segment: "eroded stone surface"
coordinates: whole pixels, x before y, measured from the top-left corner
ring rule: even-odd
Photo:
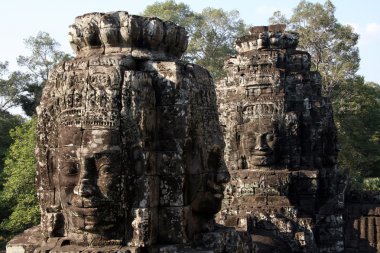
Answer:
[[[225,252],[225,248],[230,248],[237,252],[252,252],[251,239],[243,232],[215,227],[214,215],[220,210],[225,186],[230,177],[223,159],[224,142],[218,119],[215,90],[211,76],[206,70],[196,65],[185,63],[177,59],[186,48],[187,38],[184,29],[173,24],[156,19],[129,15],[125,12],[108,13],[90,13],[77,18],[70,31],[70,41],[78,55],[75,59],[58,65],[50,74],[38,110],[37,185],[41,211],[41,223],[29,237],[28,252],[122,252],[192,252]],[[8,251],[16,248],[26,235],[20,235],[8,244]],[[207,245],[210,238],[215,238],[215,244]]]
[[[168,21],[165,22],[155,17],[148,18],[135,15],[131,15],[126,12],[118,11],[120,12],[100,13],[90,13],[77,17],[74,24],[70,26],[69,41],[73,49],[77,54],[77,57],[82,57],[106,53],[121,53],[130,54],[139,58],[161,58],[170,57],[175,58],[180,57],[187,47],[187,34],[184,28],[176,25],[175,23]]]
[[[224,62],[228,77],[217,84],[217,92],[220,120],[223,127],[226,145],[225,160],[231,174],[231,181],[227,186],[219,222],[251,233],[259,252],[340,252],[344,251],[343,238],[343,219],[344,195],[347,183],[346,177],[340,175],[336,170],[336,160],[338,152],[336,129],[333,121],[331,105],[327,99],[321,95],[321,77],[318,72],[310,71],[311,61],[309,53],[295,49],[298,43],[298,34],[284,31],[285,25],[258,26],[250,29],[250,34],[237,39],[236,47],[239,54],[229,58]]]
[[[345,213],[345,225],[344,229],[345,239],[345,248],[347,253],[360,252],[358,253],[371,252],[380,252],[380,192],[362,192],[350,191],[347,198]]]

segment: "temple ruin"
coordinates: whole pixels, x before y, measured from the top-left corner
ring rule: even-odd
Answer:
[[[77,17],[70,29],[69,38],[76,55],[75,59],[60,64],[50,73],[38,111],[37,179],[38,195],[41,208],[41,224],[26,231],[9,242],[7,246],[7,252],[123,252],[127,253],[168,252],[252,252],[252,243],[249,234],[215,224],[214,216],[220,210],[224,188],[230,177],[223,159],[224,144],[221,129],[219,125],[214,84],[208,71],[199,66],[178,60],[187,48],[187,34],[184,28],[159,19],[130,15],[125,12],[92,13]]]
[[[211,76],[205,68],[179,60],[187,47],[187,34],[185,29],[171,22],[133,15],[120,11],[108,13],[91,13],[78,17],[70,28],[69,39],[76,56],[73,60],[62,62],[51,71],[38,109],[37,172],[37,189],[41,212],[41,224],[25,231],[11,240],[7,246],[7,253],[69,252],[180,253],[287,253],[380,252],[380,194],[358,193],[350,188],[348,176],[338,169],[337,158],[339,148],[330,100],[321,95],[322,79],[319,73],[311,70],[311,55],[307,52],[297,49],[299,35],[285,30],[285,25],[258,26],[251,28],[249,34],[236,40],[237,55],[228,57],[225,62],[227,77],[214,85]]]
[[[379,242],[380,222],[378,196],[371,195],[366,198],[354,198],[355,192],[350,190],[348,176],[337,168],[337,157],[339,149],[331,105],[328,99],[321,95],[322,83],[320,73],[310,70],[311,60],[309,52],[297,50],[298,37],[296,33],[285,31],[285,25],[251,27],[250,34],[237,39],[236,44],[237,55],[227,58],[225,62],[226,78],[217,83],[217,94],[220,118],[223,129],[226,146],[224,158],[231,175],[231,179],[226,188],[222,209],[218,217],[218,222],[250,233],[259,253],[272,252],[380,252]]]

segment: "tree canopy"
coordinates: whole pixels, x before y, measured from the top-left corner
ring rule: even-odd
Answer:
[[[48,79],[49,70],[60,61],[69,58],[68,55],[58,50],[59,44],[46,33],[41,32],[35,37],[30,37],[25,40],[26,47],[30,50],[31,54],[27,56],[18,56],[17,61],[21,69],[13,72],[9,73],[7,62],[0,62],[0,173],[0,223],[0,246],[4,246],[5,240],[30,226],[37,224],[39,219],[39,210],[35,187],[35,177],[36,163],[34,155],[35,141],[35,118],[20,126],[19,125],[25,120],[20,116],[15,116],[6,111],[11,108],[17,106],[21,106],[27,116],[31,116],[35,113],[35,109],[39,102],[43,87]]]
[[[156,16],[166,21],[169,20],[173,21],[184,27],[187,31],[189,35],[189,43],[187,51],[183,59],[196,63],[206,68],[216,80],[226,76],[223,69],[224,59],[227,55],[235,53],[234,44],[235,39],[244,33],[246,28],[244,21],[240,19],[239,12],[235,10],[231,11],[224,11],[223,9],[207,8],[203,9],[201,13],[197,13],[191,10],[189,6],[183,3],[177,3],[173,0],[169,0],[162,2],[155,2],[154,4],[147,6],[142,15],[149,16]]]
[[[2,110],[0,110],[0,173],[3,172],[5,155],[7,151],[13,140],[11,136],[10,135],[10,130],[21,124],[23,120],[21,116],[13,115],[6,111]],[[1,188],[1,182],[0,184],[0,190]]]
[[[8,74],[8,62],[0,62],[0,109],[6,110],[16,106],[21,106],[27,116],[32,116],[33,115],[40,99],[43,86],[47,80],[49,71],[54,65],[61,61],[70,57],[69,55],[59,50],[59,43],[52,38],[45,32],[40,32],[34,37],[32,36],[24,40],[26,48],[30,50],[30,55],[26,56],[18,56],[17,59],[18,64],[22,69]]]
[[[193,36],[190,41],[188,50],[194,60],[194,62],[202,66],[209,70],[216,80],[226,75],[223,69],[225,57],[235,53],[234,44],[237,37],[244,34],[246,27],[244,23],[239,17],[239,12],[235,10],[231,11],[225,11],[221,9],[205,8],[200,14],[201,18],[195,31]]]
[[[14,81],[16,75],[10,76],[8,78],[9,72],[8,68],[9,64],[8,62],[0,62],[0,110],[6,111],[16,106],[17,106],[19,97],[20,90],[19,83]]]
[[[324,95],[331,97],[335,89],[339,89],[339,85],[347,79],[354,78],[359,68],[360,60],[359,55],[359,51],[357,46],[359,35],[353,31],[351,26],[342,24],[335,18],[335,7],[330,0],[327,0],[324,4],[318,3],[313,3],[303,0],[294,8],[291,16],[288,20],[281,12],[276,11],[269,20],[270,23],[286,23],[289,29],[299,33],[299,48],[309,52],[312,56],[312,69],[319,71],[323,78],[323,89]]]
[[[192,36],[196,27],[199,18],[197,14],[191,10],[189,6],[183,3],[177,3],[173,0],[169,0],[164,2],[156,2],[152,5],[148,5],[143,12],[143,16],[155,16],[160,18],[165,21],[171,21],[181,26],[185,27],[190,36]]]
[[[36,120],[32,119],[21,126],[17,127],[10,132],[13,142],[8,151],[5,158],[5,167],[2,176],[3,184],[3,188],[0,194],[0,206],[3,214],[0,226],[0,235],[7,237],[14,235],[27,228],[38,223],[39,219],[39,208],[37,200],[35,185],[36,165],[36,161],[34,154],[36,135]]]
[[[335,103],[333,104],[335,113],[335,119],[338,130],[339,140],[341,147],[341,151],[339,155],[339,162],[342,167],[349,170],[355,181],[360,184],[363,179],[369,177],[380,177],[380,85],[373,83],[365,83],[363,77],[356,77],[355,79],[351,79],[341,84],[340,90],[343,94],[336,95]]]
[[[335,16],[335,6],[328,0],[324,4],[318,3],[313,3],[303,0],[294,8],[290,19],[277,10],[269,20],[270,24],[279,23],[287,23],[287,29],[297,31],[300,37],[299,48],[308,51],[312,56],[312,68],[319,71],[323,78],[323,93],[332,101],[341,149],[339,156],[340,167],[349,170],[355,185],[362,188],[364,179],[370,177],[380,177],[380,144],[379,139],[380,119],[380,85],[373,83],[366,83],[363,77],[357,75],[360,62],[359,51],[357,46],[359,35],[354,32],[352,27],[340,23]],[[377,182],[375,179],[370,182]]]

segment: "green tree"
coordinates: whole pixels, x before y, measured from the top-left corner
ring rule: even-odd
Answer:
[[[4,166],[4,159],[6,152],[11,144],[12,143],[12,139],[10,135],[10,130],[21,124],[23,121],[22,117],[13,115],[6,111],[0,109],[0,174],[3,170]],[[0,190],[2,187],[2,185],[0,181]]]
[[[19,105],[20,101],[20,97],[22,92],[22,88],[26,86],[29,81],[29,76],[19,71],[15,71],[10,74],[8,68],[9,62],[0,62],[0,110],[6,111]]]
[[[379,191],[380,189],[380,177],[371,177],[369,178],[365,178],[363,181],[363,185],[365,190],[374,191]]]
[[[10,147],[6,155],[4,172],[2,176],[4,181],[3,188],[0,195],[0,201],[1,209],[6,212],[6,217],[2,217],[3,219],[0,225],[0,234],[8,238],[39,222],[39,208],[36,194],[35,183],[35,171],[36,161],[34,153],[36,134],[36,120],[32,119],[11,131],[11,136],[14,142]]]
[[[335,94],[336,99],[334,105],[335,119],[338,130],[339,140],[341,147],[341,151],[339,155],[339,162],[342,167],[348,169],[353,178],[354,182],[360,185],[366,177],[380,177],[380,90],[380,86],[374,83],[365,83],[363,77],[356,77],[355,79],[351,79],[341,84],[339,94]]]
[[[190,41],[188,50],[195,62],[209,70],[213,77],[217,80],[226,75],[223,69],[225,57],[235,53],[234,44],[237,37],[244,34],[246,27],[244,23],[239,17],[239,12],[235,10],[231,11],[225,11],[221,9],[207,8],[204,8],[200,14],[202,18],[198,25],[194,34]]]
[[[360,61],[358,48],[357,46],[359,35],[353,32],[352,26],[340,24],[335,16],[335,7],[330,0],[328,0],[323,4],[317,3],[313,3],[303,0],[293,10],[292,16],[287,20],[281,12],[277,11],[269,20],[270,23],[274,23],[279,22],[288,24],[288,29],[298,32],[300,37],[299,42],[299,48],[309,52],[312,56],[312,69],[320,72],[323,78],[323,91],[325,95],[333,99],[332,94],[337,87],[346,80],[354,78],[359,68]]]
[[[43,88],[48,78],[49,70],[60,61],[69,59],[70,55],[58,50],[60,44],[52,38],[51,38],[49,34],[45,32],[40,32],[34,37],[30,37],[24,40],[26,47],[30,50],[31,54],[27,56],[21,56],[17,57],[18,65],[26,70],[22,72],[14,72],[15,78],[14,82],[20,89],[21,93],[18,97],[18,102],[21,106],[26,114],[26,115],[31,116],[35,113],[35,109],[39,103]]]
[[[292,16],[288,19],[279,11],[275,12],[269,20],[270,23],[286,23],[289,29],[299,33],[299,48],[309,52],[312,57],[312,69],[320,72],[323,78],[323,93],[332,101],[341,149],[339,156],[340,167],[347,169],[350,173],[354,183],[357,187],[372,188],[376,185],[377,180],[365,180],[370,177],[380,177],[380,144],[379,140],[380,118],[380,100],[379,85],[372,83],[365,83],[364,78],[356,74],[358,70],[360,62],[359,54],[357,45],[359,37],[350,26],[339,23],[335,16],[335,8],[331,1],[327,0],[324,4],[318,3],[313,3],[303,0],[293,10]]]
[[[228,54],[235,54],[234,42],[237,37],[245,32],[245,25],[242,19],[239,18],[239,12],[235,10],[231,11],[225,11],[221,9],[209,8],[203,9],[201,13],[197,13],[191,10],[189,6],[183,3],[177,3],[172,0],[168,0],[163,2],[155,2],[154,4],[147,6],[142,15],[152,16],[156,16],[166,21],[171,20],[186,28],[189,35],[189,43],[187,52],[184,57],[184,59],[198,64],[208,69],[216,80],[226,75],[223,69],[224,59]]]
[[[171,21],[181,26],[185,27],[191,38],[196,28],[196,23],[199,22],[199,17],[196,13],[191,10],[189,6],[183,3],[177,3],[173,0],[168,0],[163,2],[156,2],[152,4],[147,6],[141,15],[148,16],[154,16],[159,18],[165,21]]]
[[[289,24],[289,21],[283,13],[280,12],[282,11],[275,11],[272,16],[268,19],[270,25],[271,24]]]
[[[17,126],[21,124],[23,120],[20,116],[15,116],[4,110],[0,110],[0,196],[3,189],[4,179],[3,175],[5,155],[7,151],[13,140],[10,134],[10,130]],[[2,202],[0,197],[0,223],[7,215],[7,210],[5,207],[5,203]],[[3,249],[5,246],[4,236],[8,235],[0,229],[0,249]]]
[[[59,44],[47,33],[43,32],[39,32],[36,37],[30,37],[25,40],[25,45],[30,51],[30,55],[26,56],[19,56],[17,59],[18,65],[23,69],[8,74],[8,62],[0,63],[0,136],[1,140],[0,149],[0,168],[2,173],[0,177],[0,208],[1,212],[0,219],[0,237],[7,238],[38,222],[39,218],[39,208],[37,204],[36,193],[34,184],[35,178],[35,159],[34,155],[35,139],[35,120],[33,119],[12,131],[8,134],[10,129],[21,123],[21,117],[11,116],[6,110],[12,107],[20,105],[28,116],[32,116],[39,102],[43,88],[48,78],[49,70],[53,68],[55,64],[63,60],[68,60],[70,56],[58,50]],[[8,152],[4,151],[9,147]],[[0,240],[0,244],[5,242]]]
[[[7,78],[8,73],[9,75],[8,67],[9,63],[7,62],[0,62],[0,110],[4,111],[16,106],[17,106],[20,90],[19,83],[15,83],[9,80],[14,80],[15,76]]]

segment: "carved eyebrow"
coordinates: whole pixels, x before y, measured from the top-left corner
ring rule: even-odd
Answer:
[[[96,154],[98,155],[102,155],[99,157],[100,156],[95,156],[95,161],[97,165],[100,164],[100,165],[105,164],[111,164],[112,160],[112,156],[111,158],[108,154],[102,153],[104,154]]]
[[[97,165],[100,164],[111,164],[113,160],[120,162],[120,152],[105,152],[101,153],[96,153],[94,154],[95,162]]]
[[[72,155],[69,153],[64,153],[66,154],[62,154],[58,157],[61,157],[66,160],[73,160],[77,159],[77,157]]]
[[[116,157],[120,155],[120,152],[118,151],[114,151],[106,150],[108,151],[94,153],[93,155],[95,159],[99,159],[105,156],[108,157]]]
[[[66,170],[66,172],[69,167],[70,169],[73,168],[75,169],[75,174],[79,173],[80,169],[79,164],[75,162],[71,162],[73,163],[68,163],[63,165],[60,169],[61,170]]]
[[[268,134],[273,132],[271,131],[266,131],[254,130],[256,131],[252,131],[249,133],[257,135],[258,134]]]

